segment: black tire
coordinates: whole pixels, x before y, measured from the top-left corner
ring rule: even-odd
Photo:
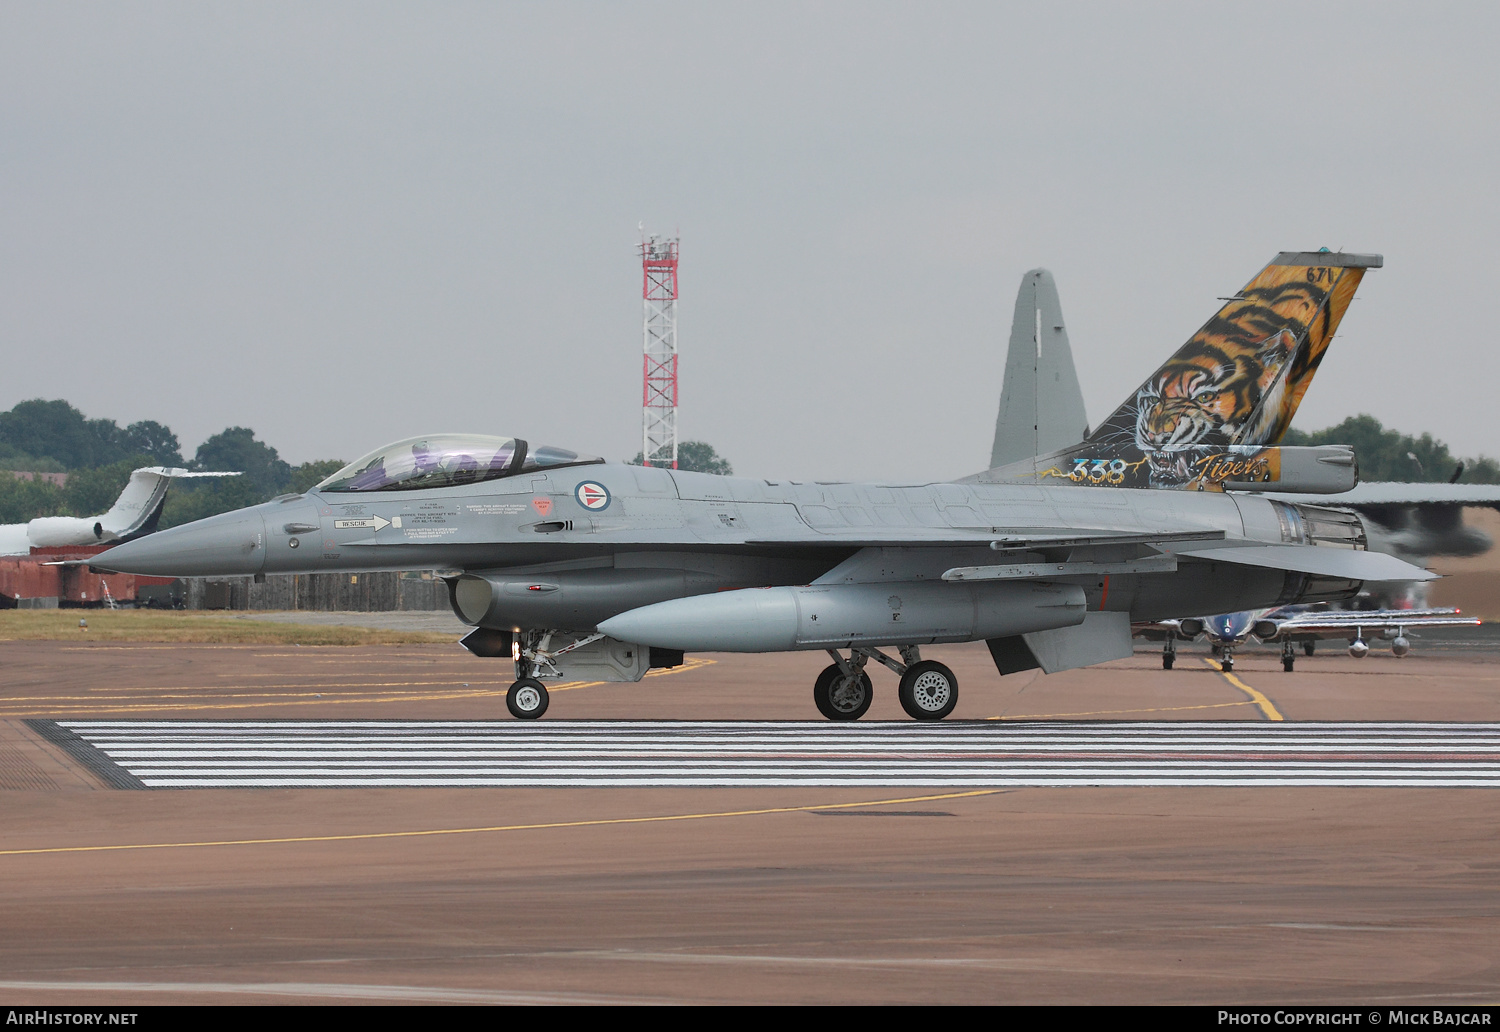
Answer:
[[[1221,661],[1221,672],[1229,673],[1233,671],[1234,665],[1233,658],[1229,656],[1225,656]]]
[[[1288,655],[1283,657],[1283,665],[1284,671],[1289,673],[1294,671],[1294,656]]]
[[[549,695],[544,685],[534,678],[523,678],[513,683],[507,693],[506,700],[507,707],[512,715],[519,719],[538,719],[545,713],[549,704]]]
[[[1171,653],[1164,653],[1162,656],[1162,665],[1164,670],[1169,670],[1173,669],[1175,658],[1175,654]]]
[[[1316,643],[1312,640],[1307,640],[1302,643],[1302,647],[1305,655],[1310,656],[1314,656]]]
[[[852,685],[837,664],[832,664],[819,675],[814,686],[814,701],[820,713],[827,719],[837,721],[848,721],[857,720],[865,714],[869,708],[873,697],[873,687],[868,675],[862,672],[858,673]]]
[[[914,719],[921,721],[939,721],[950,714],[956,705],[958,694],[957,680],[951,669],[936,661],[922,661],[910,666],[901,677],[898,695],[903,709]]]

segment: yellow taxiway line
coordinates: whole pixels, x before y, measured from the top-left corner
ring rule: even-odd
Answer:
[[[691,820],[755,816],[784,813],[823,811],[887,805],[939,801],[1002,794],[1001,788],[845,803],[815,804],[732,811],[675,814],[628,818],[614,818],[497,826],[274,838],[185,842],[125,844],[0,850],[0,856],[115,851],[355,841],[507,832],[686,821]]]
[[[1160,707],[1045,714],[1003,715],[984,718],[991,721],[1012,721],[1041,720],[1148,713],[1226,708],[1254,705],[1252,701],[1247,700],[1238,702],[1167,707]]]
[[[1206,665],[1220,673],[1223,678],[1236,688],[1248,695],[1268,721],[1283,721],[1284,717],[1264,694],[1246,684],[1233,674],[1222,670],[1220,663],[1205,657],[1204,661]]]
[[[99,694],[43,697],[0,697],[0,719],[16,719],[44,714],[75,717],[93,714],[181,711],[224,711],[256,708],[428,702],[504,696],[510,682],[477,680],[462,682],[455,678],[446,680],[358,683],[302,683],[298,684],[181,686],[157,688],[98,689]],[[649,670],[646,676],[657,677],[693,671],[718,662],[712,659],[690,658],[678,667]],[[616,682],[593,681],[565,683],[548,687],[553,692],[603,686]],[[369,691],[381,688],[400,688],[431,687],[434,691]],[[271,694],[278,689],[291,690],[291,694]],[[257,700],[238,703],[234,699]],[[215,700],[198,702],[193,699]]]

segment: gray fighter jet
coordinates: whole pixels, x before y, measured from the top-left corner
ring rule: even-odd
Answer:
[[[1274,448],[1367,268],[1380,267],[1380,256],[1305,252],[1279,254],[1082,443],[1038,457],[1039,429],[1023,457],[956,482],[812,483],[716,476],[628,465],[510,438],[449,433],[396,442],[352,463],[310,490],[119,545],[92,561],[106,570],[175,576],[426,569],[443,571],[456,614],[475,628],[462,641],[476,655],[512,659],[517,673],[506,702],[516,717],[537,718],[547,709],[549,679],[637,681],[651,668],[679,665],[685,652],[826,650],[833,659],[814,684],[814,702],[829,720],[857,720],[871,705],[870,661],[896,671],[903,708],[917,720],[942,719],[958,701],[953,671],[920,655],[922,645],[985,640],[1001,674],[1037,668],[1051,673],[1131,655],[1131,623],[1350,597],[1365,580],[1426,579],[1432,575],[1389,555],[1366,551],[1364,525],[1350,512],[1225,491],[1249,483],[1266,490],[1332,493],[1353,486],[1353,457],[1347,448]]]

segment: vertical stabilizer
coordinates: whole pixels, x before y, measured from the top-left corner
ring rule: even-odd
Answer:
[[[1025,274],[1017,297],[990,464],[991,469],[1060,450],[1082,440],[1087,434],[1087,419],[1053,275],[1046,269],[1034,269]]]
[[[1330,464],[1353,470],[1353,456],[1294,455],[1286,466],[1289,449],[1277,448],[1368,268],[1380,268],[1382,257],[1324,251],[1283,252],[1232,298],[1080,444],[1065,445],[1033,460],[1009,448],[1003,454],[1024,456],[974,477],[977,482],[1027,481],[1178,490],[1215,490],[1251,483],[1273,491],[1283,480],[1304,483],[1307,469]],[[1042,301],[1034,301],[1032,350],[1040,372],[1048,352]],[[1012,399],[1011,372],[1015,368],[1024,304],[1019,305],[1004,396]],[[1037,382],[1037,435],[1050,413],[1043,382]],[[1002,403],[1001,425],[1019,422]]]

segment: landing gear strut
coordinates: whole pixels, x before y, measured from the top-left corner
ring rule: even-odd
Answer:
[[[1227,644],[1222,647],[1220,652],[1221,660],[1221,671],[1225,673],[1232,673],[1234,666],[1234,656],[1233,647]]]

